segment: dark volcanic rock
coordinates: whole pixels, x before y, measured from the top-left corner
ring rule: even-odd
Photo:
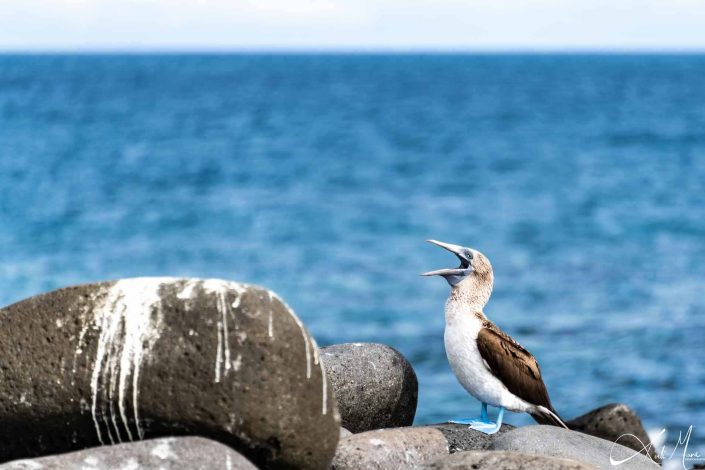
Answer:
[[[330,346],[321,349],[321,356],[337,400],[343,426],[354,433],[383,428],[407,426],[412,424],[416,410],[418,391],[418,384],[416,376],[409,362],[396,350],[386,345],[369,343],[349,343]]]
[[[373,470],[404,469],[413,468],[430,463],[448,454],[448,446],[443,434],[438,430],[428,427],[406,427],[400,428],[376,430],[352,435],[340,441],[332,465],[333,470],[356,470],[360,469]]]
[[[650,444],[650,439],[642,424],[638,415],[625,404],[608,404],[571,420],[566,423],[571,429],[605,439],[631,448],[646,454],[645,448],[649,450],[648,454],[654,461],[659,461],[656,450]]]
[[[19,460],[0,465],[0,470],[69,469],[96,470],[158,469],[163,470],[208,470],[217,468],[239,470],[258,470],[255,466],[239,453],[220,443],[200,437],[179,437],[154,439],[110,446],[104,446],[58,455],[28,460]]]
[[[300,321],[274,293],[258,287],[217,280],[142,278],[71,287],[43,294],[0,310],[0,439],[0,461],[58,453],[106,444],[173,435],[199,435],[218,440],[236,449],[257,464],[275,468],[295,467],[327,468],[334,453],[339,433],[339,420],[333,393],[327,382],[315,343]]]
[[[503,424],[498,432],[492,435],[488,435],[476,430],[470,429],[468,425],[455,424],[449,423],[442,423],[426,426],[437,429],[442,432],[448,442],[450,453],[485,449],[489,447],[494,438],[515,428],[511,425]]]
[[[423,468],[431,470],[593,470],[597,467],[573,460],[530,454],[506,451],[468,451],[454,454],[439,460]]]
[[[533,425],[514,429],[495,438],[490,446],[490,450],[507,450],[571,459],[586,463],[605,470],[613,470],[617,467],[621,470],[636,470],[659,469],[661,468],[650,459],[634,450],[609,441],[585,434],[553,426],[543,425]],[[618,466],[612,465],[611,458],[616,462],[622,462]]]

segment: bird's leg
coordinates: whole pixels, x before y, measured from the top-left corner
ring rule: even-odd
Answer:
[[[480,429],[474,428],[471,424],[471,428],[476,429],[487,434],[494,434],[500,430],[502,424],[504,411],[504,407],[499,407],[499,410],[496,423],[492,423],[490,420],[491,426],[486,428]]]
[[[474,425],[481,426],[494,425],[494,423],[488,419],[487,407],[487,403],[482,402],[482,405],[480,418],[467,419],[463,419],[449,420],[448,423],[459,424],[470,425],[471,428],[475,429]]]

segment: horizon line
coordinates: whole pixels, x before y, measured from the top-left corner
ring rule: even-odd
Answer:
[[[578,55],[700,55],[705,54],[705,47],[584,47],[580,46],[550,47],[451,47],[406,46],[402,47],[379,46],[363,47],[333,46],[321,47],[255,46],[247,47],[239,46],[207,47],[185,46],[145,47],[124,46],[106,47],[54,48],[50,47],[32,47],[24,48],[0,46],[0,55],[92,55],[96,54],[113,55],[250,55],[258,54],[267,55],[409,55],[418,54],[459,55],[521,55],[573,54]]]

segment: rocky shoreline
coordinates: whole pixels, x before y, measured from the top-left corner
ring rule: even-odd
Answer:
[[[571,431],[550,426],[504,427],[492,437],[455,424],[413,426],[419,388],[412,365],[397,351],[386,345],[361,342],[319,348],[300,320],[276,294],[264,288],[227,281],[173,278],[139,278],[70,287],[40,295],[0,309],[0,346],[4,352],[0,373],[0,458],[0,469],[139,468],[191,469],[200,468],[405,469],[568,469],[613,468],[609,459],[627,460],[617,468],[630,469],[656,468],[655,458],[635,453],[642,448],[637,439],[619,440],[633,449],[613,443],[620,435],[632,434],[646,444],[649,440],[637,415],[625,405],[606,405],[569,422]]]

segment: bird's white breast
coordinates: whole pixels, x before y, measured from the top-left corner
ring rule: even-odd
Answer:
[[[478,349],[476,340],[479,332],[482,327],[482,320],[456,303],[449,301],[445,308],[446,322],[444,337],[446,352],[451,367],[462,386],[471,394],[479,400],[493,406],[502,406],[512,411],[526,411],[529,405],[510,392],[490,371]]]

